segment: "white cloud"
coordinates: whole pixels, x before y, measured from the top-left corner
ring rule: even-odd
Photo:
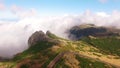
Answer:
[[[88,10],[83,13],[84,14],[78,15],[68,15],[61,17],[50,17],[48,18],[30,17],[21,18],[20,20],[12,22],[10,21],[0,21],[0,56],[5,57],[11,57],[17,53],[18,53],[28,48],[27,41],[29,37],[34,31],[39,30],[43,30],[45,33],[48,29],[49,30],[55,34],[59,36],[64,37],[66,38],[67,36],[66,31],[73,26],[82,24],[83,23],[91,23],[101,26],[101,25],[106,26],[115,26],[119,28],[120,28],[120,12],[118,11],[113,11],[113,13],[109,14],[108,14],[104,12],[99,12],[93,13],[89,10],[88,12]],[[30,13],[35,13],[37,12],[33,9],[31,9]]]
[[[97,12],[96,15],[99,16],[105,17],[109,17],[110,15],[104,12]]]
[[[25,26],[20,25],[16,23],[1,23],[0,28],[1,33],[0,31],[0,38],[1,36],[0,41],[0,56],[8,58],[9,57],[13,57],[13,55],[22,51],[28,48],[27,43],[27,37],[31,35],[29,35],[30,31],[26,28],[25,27]]]
[[[20,18],[30,17],[35,16],[37,11],[33,8],[27,9],[25,9],[16,5],[14,5],[11,7],[11,11]]]
[[[31,9],[27,11],[23,11],[20,13],[18,13],[19,17],[22,18],[28,17],[32,17],[36,15],[36,10],[32,8],[33,9]]]
[[[84,12],[84,15],[89,16],[93,13],[88,9]]]
[[[12,5],[11,7],[11,11],[16,14],[17,12],[21,12],[23,9],[22,8],[15,5]]]

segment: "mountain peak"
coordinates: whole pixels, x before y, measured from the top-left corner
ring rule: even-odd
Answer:
[[[41,41],[47,41],[51,39],[42,31],[36,31],[36,32],[32,34],[28,41],[29,46],[35,45],[37,43]]]

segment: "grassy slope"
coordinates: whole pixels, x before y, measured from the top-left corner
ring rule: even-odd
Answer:
[[[44,62],[43,68],[44,66],[44,68],[47,67],[45,66],[49,64],[48,63],[58,54],[53,52],[49,49],[54,45],[54,43],[46,42],[40,42],[40,43],[35,45],[35,46],[30,47],[30,48],[19,55],[14,58],[15,59],[13,60],[18,62],[25,59],[35,60],[39,60],[37,61],[42,64]]]
[[[110,66],[100,62],[90,59],[81,57],[77,55],[76,57],[79,61],[80,63],[79,64],[81,68],[115,68],[112,66]]]
[[[97,38],[95,39],[91,38],[87,38],[81,39],[84,41],[99,49],[100,49],[100,51],[107,54],[116,55],[120,56],[120,39],[118,39],[115,37],[110,37],[106,38]]]
[[[34,66],[35,64],[39,65],[43,68],[46,68],[47,66],[50,62],[51,61],[60,53],[66,51],[72,51],[74,52],[79,51],[83,51],[83,52],[87,50],[83,48],[89,47],[89,48],[93,50],[91,51],[96,51],[95,49],[90,46],[86,46],[89,45],[81,41],[71,41],[60,38],[55,36],[56,35],[50,34],[52,35],[48,35],[49,37],[60,40],[61,42],[61,44],[59,45],[57,45],[53,42],[47,42],[43,41],[31,47],[23,52],[18,54],[9,62],[1,62],[0,65],[3,66],[5,67],[3,68],[13,68],[17,65],[22,64],[18,67],[25,68],[29,68],[30,66]],[[79,67],[84,68],[110,68],[111,67],[107,66],[103,63],[96,61],[94,62],[89,59],[83,58],[85,57],[80,57],[76,55],[75,55],[77,60],[80,62]],[[62,58],[55,66],[55,68],[70,68],[69,65],[68,65],[64,62],[69,61],[65,59],[67,58]],[[53,47],[53,46],[57,46],[59,47],[56,51],[52,51]],[[88,64],[92,64],[92,66],[90,65]],[[7,67],[4,66],[7,65]]]

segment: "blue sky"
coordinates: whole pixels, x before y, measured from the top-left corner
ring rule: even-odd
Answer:
[[[57,15],[72,14],[79,14],[87,10],[89,10],[93,12],[103,12],[110,13],[114,10],[118,10],[119,12],[120,8],[120,0],[0,0],[0,1],[5,7],[6,9],[3,14],[3,12],[0,12],[0,15],[7,14],[11,16],[13,15],[8,11],[12,11],[10,9],[12,5],[16,5],[18,7],[24,8],[26,10],[30,10],[28,9],[34,8],[38,13],[38,15],[45,16],[53,15]]]

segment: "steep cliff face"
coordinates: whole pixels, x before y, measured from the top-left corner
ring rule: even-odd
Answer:
[[[119,29],[106,27],[102,27],[96,26],[93,24],[82,24],[84,25],[76,26],[72,27],[69,31],[70,35],[69,33],[69,38],[71,39],[75,38],[76,39],[80,39],[82,37],[89,36],[102,37],[114,36],[118,36],[120,31]]]

